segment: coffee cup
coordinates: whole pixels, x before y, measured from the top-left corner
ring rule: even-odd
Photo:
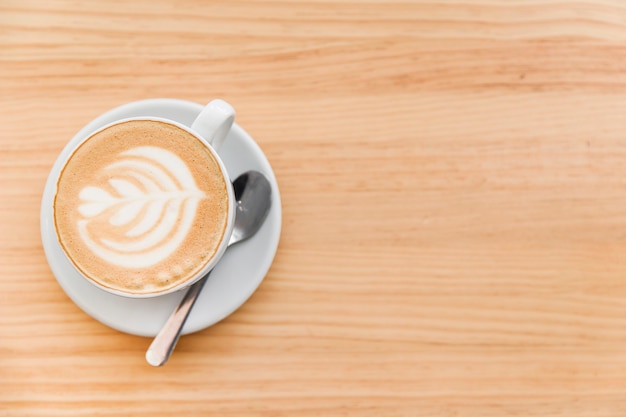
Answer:
[[[223,100],[212,100],[199,114],[190,128],[172,120],[154,117],[140,117],[117,120],[97,130],[72,147],[57,176],[53,202],[49,209],[54,220],[54,232],[65,257],[84,279],[109,293],[134,298],[148,298],[175,292],[191,285],[212,269],[223,255],[233,230],[236,202],[230,177],[218,153],[234,121],[234,109]]]

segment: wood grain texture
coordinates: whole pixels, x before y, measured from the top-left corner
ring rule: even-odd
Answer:
[[[0,9],[0,415],[5,416],[296,416],[495,416],[614,417],[626,415],[626,5],[621,1],[347,1],[137,1],[1,0]],[[122,103],[150,97],[174,97],[201,102],[221,96],[237,107],[239,123],[257,140],[273,166],[281,188],[284,218],[280,247],[271,270],[257,293],[237,312],[213,328],[183,338],[167,367],[149,368],[143,356],[150,340],[118,333],[88,317],[66,297],[47,266],[39,236],[38,210],[46,176],[60,150],[79,128],[99,114]]]

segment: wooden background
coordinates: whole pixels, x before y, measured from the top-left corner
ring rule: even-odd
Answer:
[[[214,1],[136,0],[132,1],[0,0],[0,416],[419,416],[448,417],[534,416],[601,417],[626,415],[626,4],[622,1],[355,1]],[[84,314],[64,294],[46,264],[39,235],[39,206],[46,176],[60,150],[81,127],[102,112],[126,102],[151,97],[176,97],[202,103],[219,96],[236,106],[239,122],[263,148],[277,175],[283,199],[283,233],[275,262],[260,289],[241,309],[217,326],[182,339],[175,354],[165,368],[151,368],[143,359],[150,340],[113,331]]]

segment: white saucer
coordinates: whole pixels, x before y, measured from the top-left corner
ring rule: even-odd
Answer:
[[[70,298],[86,313],[106,325],[123,332],[141,336],[154,336],[183,296],[183,291],[148,299],[131,299],[110,294],[98,288],[80,276],[65,256],[54,234],[52,211],[43,209],[52,205],[56,180],[61,164],[68,156],[72,147],[97,129],[113,121],[129,117],[150,116],[167,118],[189,126],[203,107],[199,104],[181,100],[167,99],[154,99],[130,103],[113,109],[98,117],[78,132],[62,152],[52,168],[43,195],[41,215],[41,229],[43,245],[49,265],[58,282]],[[242,128],[235,124],[219,153],[232,179],[247,170],[257,170],[265,174],[272,184],[272,207],[265,223],[254,237],[229,249],[212,272],[183,329],[183,334],[199,331],[212,325],[231,314],[249,298],[261,283],[270,267],[277,249],[281,230],[281,202],[277,183],[272,169],[264,154],[254,141]]]

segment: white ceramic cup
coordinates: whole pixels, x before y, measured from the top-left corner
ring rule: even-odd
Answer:
[[[76,267],[63,248],[63,252],[71,265],[84,279],[103,290],[113,294],[133,298],[149,298],[168,294],[188,287],[200,279],[216,265],[225,252],[234,226],[236,200],[231,180],[223,162],[217,152],[226,139],[234,121],[235,113],[233,108],[223,100],[217,99],[208,103],[193,122],[190,128],[172,120],[156,117],[136,117],[117,120],[91,133],[84,139],[78,142],[70,142],[63,151],[61,155],[68,155],[61,166],[65,166],[75,149],[99,132],[107,129],[115,125],[134,120],[142,120],[157,121],[173,125],[188,132],[200,140],[212,154],[218,163],[225,183],[226,183],[229,203],[226,230],[215,254],[200,271],[178,285],[163,291],[151,293],[135,293],[109,288],[86,276]],[[47,211],[46,216],[54,217],[54,208],[52,204],[43,208]],[[61,168],[54,184],[56,184],[63,169]],[[59,238],[56,232],[56,228],[52,228],[58,242]]]

